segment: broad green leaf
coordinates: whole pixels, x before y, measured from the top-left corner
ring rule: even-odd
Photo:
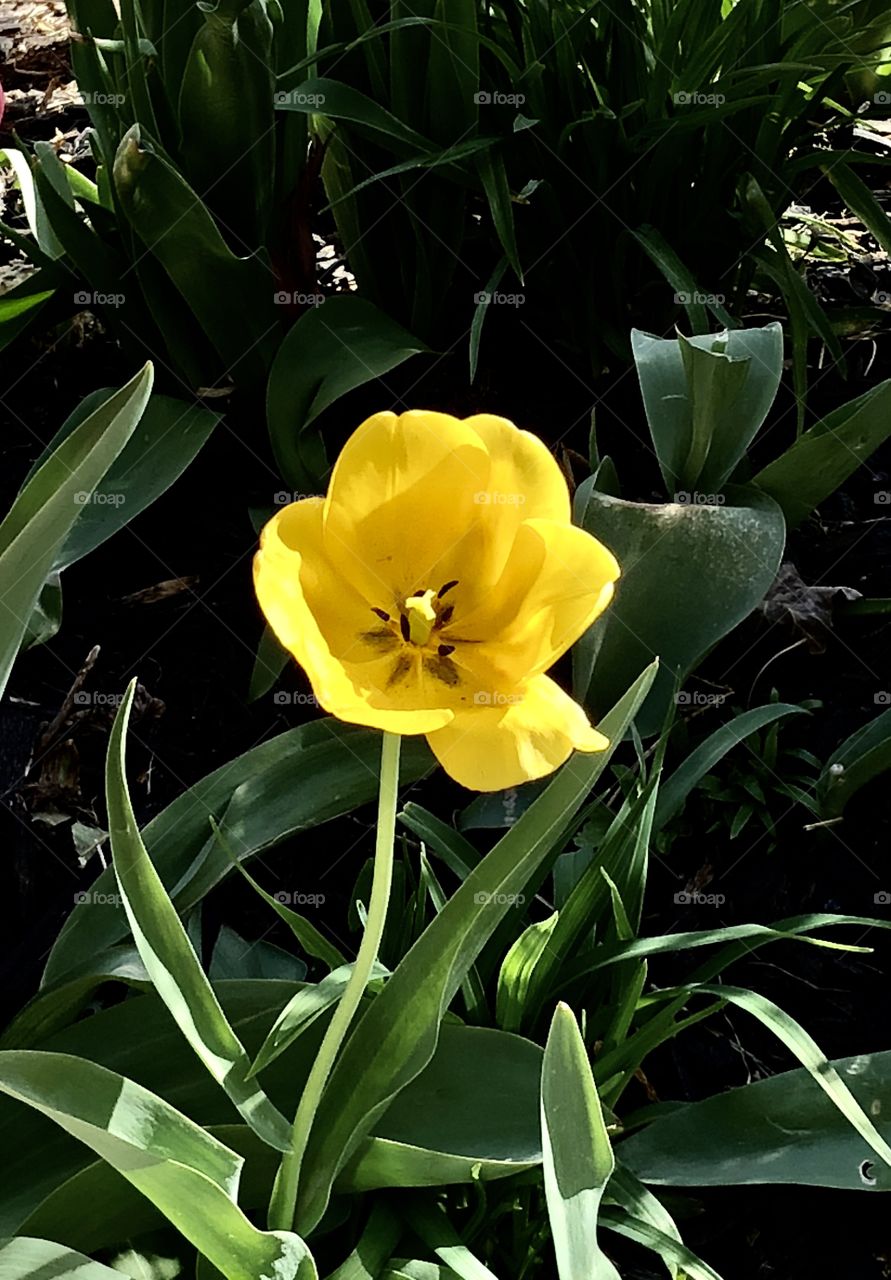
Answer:
[[[585,1046],[572,1011],[562,1002],[555,1010],[543,1059],[541,1105],[544,1185],[559,1280],[620,1280],[618,1271],[602,1251],[598,1238],[598,1220],[602,1196],[616,1164]]]
[[[842,743],[825,764],[817,785],[817,796],[823,816],[832,817],[840,815],[853,795],[869,781],[891,768],[891,707],[876,716]]]
[[[849,477],[891,434],[891,380],[887,380],[833,412],[802,435],[784,454],[757,473],[752,482],[779,503],[790,528],[794,528]]]
[[[59,550],[80,515],[82,508],[135,431],[150,394],[153,372],[150,364],[85,420],[60,446],[27,482],[0,527],[0,696],[4,692],[12,665]]]
[[[284,339],[271,369],[267,393],[267,409],[270,438],[284,479],[295,488],[317,492],[328,469],[327,454],[321,438],[306,431],[322,412],[347,392],[384,375],[411,356],[426,349],[423,344],[366,300],[348,293],[330,298],[300,316]]]
[[[655,830],[659,830],[682,809],[690,793],[704,776],[733,748],[743,743],[750,734],[770,724],[791,715],[806,713],[806,709],[795,704],[772,703],[741,713],[715,730],[689,754],[669,778],[661,783],[654,823]]]
[[[156,257],[217,350],[225,371],[250,379],[264,377],[278,342],[279,316],[274,301],[275,282],[271,268],[258,257],[236,257],[227,245],[206,206],[164,156],[142,134],[137,124],[122,138],[114,163],[114,187],[125,215],[148,252]]]
[[[53,296],[55,290],[34,288],[41,283],[41,273],[37,272],[36,277],[30,277],[0,297],[0,350],[2,350],[25,330],[49,298]]]
[[[633,329],[631,343],[647,416],[647,420],[669,497],[684,491],[687,501],[699,490],[715,499],[765,420],[777,392],[782,371],[783,352],[782,327],[776,322],[759,329],[730,329],[717,334],[663,340]]]
[[[202,8],[203,22],[192,43],[178,88],[177,116],[180,128],[183,170],[194,190],[199,191],[241,241],[253,249],[265,242],[272,199],[276,160],[276,139],[274,118],[273,25],[267,7],[240,0],[236,3]]]
[[[119,1272],[51,1241],[26,1237],[0,1241],[0,1280],[33,1280],[37,1277],[58,1280],[70,1277],[74,1280],[121,1280]]]
[[[6,1051],[0,1054],[0,1091],[40,1112],[106,1160],[163,1213],[167,1220],[215,1264],[229,1280],[317,1280],[315,1267],[304,1242],[290,1232],[261,1232],[251,1225],[236,1203],[242,1159],[160,1098],[115,1072],[82,1059],[37,1051]]]
[[[41,252],[50,260],[56,260],[64,256],[64,250],[54,233],[48,219],[39,194],[36,189],[31,165],[26,155],[20,149],[8,148],[0,153],[0,162],[4,161],[9,164],[15,174],[19,187],[28,227]]]
[[[153,393],[149,398],[138,427],[89,500],[83,503],[77,521],[58,553],[53,568],[62,571],[93,550],[163,494],[192,462],[220,420],[220,415],[202,406]],[[86,418],[98,410],[114,396],[113,390],[105,389],[89,394],[69,417],[32,470],[32,476],[49,454],[59,447]]]
[[[334,1069],[321,1102],[307,1149],[298,1201],[298,1221],[315,1225],[325,1210],[334,1178],[389,1104],[428,1063],[436,1049],[442,1018],[468,971],[510,909],[511,904],[553,849],[554,840],[565,830],[567,819],[588,795],[637,712],[655,675],[655,666],[645,671],[599,726],[610,739],[610,747],[595,756],[575,755],[557,774],[545,792],[475,868],[405,956],[353,1031]]]
[[[484,1182],[521,1172],[541,1162],[538,1102],[541,1066],[541,1048],[519,1037],[451,1022],[444,1025],[435,1056],[414,1082],[402,1092],[338,1178],[338,1192],[353,1193],[382,1188]],[[245,1125],[232,1125],[237,1113],[207,1073],[197,1069],[193,1053],[155,993],[117,1004],[52,1036],[40,1048],[65,1055],[86,1056],[132,1079],[170,1103],[246,1158],[239,1200],[245,1211],[265,1210],[280,1157]],[[8,1193],[0,1204],[0,1231],[47,1235],[87,1252],[115,1245],[132,1234],[160,1225],[143,1204],[134,1216],[134,1198],[113,1172],[91,1164],[88,1152],[40,1117],[0,1098],[0,1146],[4,1151]],[[215,991],[237,1036],[255,1054],[280,1010],[295,993],[294,983],[255,980],[215,984]],[[281,1107],[291,1107],[307,1076],[331,1013],[327,1012],[266,1069],[263,1080],[270,1095]]]
[[[43,989],[20,1011],[0,1036],[0,1048],[28,1048],[37,1046],[50,1035],[75,1021],[98,987],[107,982],[120,981],[139,990],[147,990],[152,983],[136,949],[130,945],[113,948],[85,964],[82,972],[73,971],[58,983]]]
[[[657,655],[661,669],[637,726],[646,735],[660,731],[675,690],[704,655],[758,605],[775,579],[786,539],[782,513],[774,502],[753,490],[728,489],[726,504],[702,505],[697,503],[637,504],[596,492],[587,480],[576,494],[576,521],[612,550],[623,570],[612,604],[574,647],[574,689],[579,700],[597,699],[594,710],[609,702]]]
[[[114,871],[137,949],[155,988],[197,1056],[252,1128],[269,1144],[282,1152],[290,1148],[290,1126],[256,1082],[249,1082],[250,1058],[225,1016],[175,909],[140,837],[127,787],[125,759],[126,734],[135,688],[133,680],[118,711],[109,741],[106,774],[106,798]]]
[[[830,1063],[809,1034],[787,1013],[765,997],[746,989],[722,985],[697,984],[689,990],[712,995],[740,1007],[758,1019],[798,1058],[815,1082],[865,1143],[884,1163],[883,1178],[891,1177],[891,1148],[859,1103],[845,1081]]]
[[[211,829],[210,818],[216,819],[240,862],[297,832],[352,810],[376,797],[381,735],[325,718],[278,735],[214,771],[185,792],[148,824],[141,834],[154,865],[180,913],[185,912],[232,871],[232,860]],[[116,906],[114,874],[110,867],[96,879],[86,900],[75,907],[56,940],[44,973],[44,985],[57,981],[70,970],[126,938],[129,926],[121,904]],[[415,781],[431,768],[432,756],[421,738],[405,740],[401,755],[401,782]]]
[[[800,1068],[720,1093],[698,1103],[684,1104],[624,1139],[618,1149],[622,1160],[642,1180],[656,1185],[707,1186],[771,1183],[829,1187],[847,1190],[891,1190],[891,1170],[883,1164],[805,1069]],[[832,1072],[844,1082],[865,1113],[871,1116],[879,1133],[891,1140],[891,1051],[844,1058],[830,1063]]]
[[[887,213],[866,184],[847,164],[836,162],[821,167],[823,173],[836,188],[848,209],[858,217],[887,255],[891,256],[891,222]]]

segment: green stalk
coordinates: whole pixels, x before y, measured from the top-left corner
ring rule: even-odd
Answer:
[[[314,1062],[298,1105],[291,1132],[291,1149],[282,1157],[269,1208],[269,1227],[274,1230],[293,1230],[300,1172],[316,1113],[333,1066],[361,1000],[378,954],[385,924],[391,886],[401,737],[385,731],[382,742],[378,814],[373,879],[365,929],[350,979],[336,1008]]]

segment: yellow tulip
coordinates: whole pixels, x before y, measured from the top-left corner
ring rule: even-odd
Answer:
[[[424,734],[445,771],[468,789],[494,791],[551,773],[575,750],[603,750],[608,741],[591,726],[583,710],[546,673],[610,602],[620,567],[602,543],[571,524],[568,488],[557,463],[540,440],[502,418],[480,414],[461,421],[443,413],[412,411],[372,415],[350,437],[334,468],[326,498],[307,498],[283,508],[265,526],[255,564],[255,588],[260,605],[277,638],[306,671],[319,704],[338,719],[399,734]]]

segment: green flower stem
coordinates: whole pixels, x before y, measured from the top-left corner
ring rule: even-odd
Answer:
[[[291,1132],[291,1149],[282,1157],[269,1209],[269,1227],[275,1230],[293,1230],[300,1172],[315,1116],[337,1056],[362,998],[378,954],[385,924],[392,880],[395,821],[399,775],[400,735],[384,732],[382,743],[378,813],[373,880],[365,928],[351,976],[331,1020],[310,1072],[297,1109]]]

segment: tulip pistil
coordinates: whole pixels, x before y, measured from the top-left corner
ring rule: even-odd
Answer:
[[[405,639],[406,619],[408,624],[410,642],[421,647],[426,645],[437,621],[437,612],[434,606],[435,593],[428,589],[421,594],[412,596],[405,600],[402,627],[402,634]]]

